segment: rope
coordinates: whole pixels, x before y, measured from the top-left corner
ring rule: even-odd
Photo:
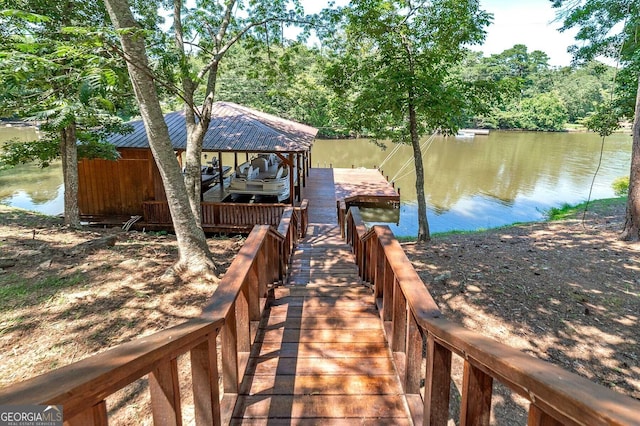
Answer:
[[[586,214],[587,214],[592,195],[593,189],[595,185],[595,181],[601,168],[603,159],[606,136],[604,134],[602,137],[599,161],[593,176],[589,191],[589,194],[584,207],[581,224],[585,228]],[[624,46],[624,38],[620,44],[616,60],[616,64],[610,90],[610,102],[613,103],[615,90],[617,83],[617,77],[619,69],[622,50]],[[623,32],[626,27],[628,20],[626,17],[623,27]],[[629,5],[628,13],[630,11],[631,4]]]
[[[391,181],[395,182],[396,180],[400,180],[414,172],[415,166],[414,158],[412,155],[405,163],[397,172],[391,180]],[[422,159],[425,156],[432,144],[435,139],[435,134],[432,134],[429,138],[420,145],[422,152]],[[398,176],[409,164],[412,167],[409,169],[400,176]]]
[[[407,167],[412,164],[413,156],[410,156],[404,164],[400,167],[396,173],[392,178],[391,181],[395,181],[400,173]],[[423,151],[425,151],[424,147],[428,144],[430,144],[436,135],[432,135],[431,134],[430,138],[423,142],[420,146]]]
[[[380,169],[384,168],[383,167],[389,160],[399,149],[401,144],[400,143],[396,143],[395,147],[393,149],[381,163],[379,166]]]
[[[123,224],[122,229],[125,231],[129,231],[130,229],[133,225],[134,224],[141,219],[142,219],[142,216],[137,215],[135,216],[131,216],[131,219],[130,219],[126,222]]]

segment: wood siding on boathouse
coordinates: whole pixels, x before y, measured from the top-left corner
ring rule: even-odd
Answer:
[[[81,215],[86,216],[119,216],[142,215],[143,211],[143,201],[165,201],[166,197],[158,169],[149,149],[121,149],[119,151],[121,158],[116,161],[97,159],[82,159],[78,165],[79,185],[78,202]]]

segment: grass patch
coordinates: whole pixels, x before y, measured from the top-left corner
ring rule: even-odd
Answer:
[[[5,276],[0,279],[0,311],[6,311],[18,306],[24,305],[27,301],[31,304],[36,304],[48,298],[58,290],[74,286],[80,283],[84,278],[82,274],[78,273],[67,277],[49,276],[34,282],[17,274],[10,274]]]
[[[557,208],[551,208],[546,212],[547,220],[552,221],[564,220],[577,217],[584,212],[585,208],[591,211],[595,211],[603,213],[619,208],[624,207],[627,201],[627,197],[620,197],[616,198],[604,199],[598,200],[594,200],[588,203],[584,202],[576,205],[566,204]]]
[[[57,216],[51,216],[40,213],[0,204],[0,223],[2,223],[10,226],[33,227],[39,228],[46,227],[52,227],[63,226],[63,220]]]

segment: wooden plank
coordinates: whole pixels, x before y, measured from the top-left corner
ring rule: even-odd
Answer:
[[[302,329],[276,329],[265,331],[261,336],[260,332],[255,340],[259,342],[287,342],[310,343],[339,343],[362,342],[386,342],[382,333],[373,333],[369,330],[346,330],[336,329],[332,330]]]
[[[276,356],[285,358],[289,357],[302,358],[354,358],[389,357],[389,351],[385,342],[362,342],[332,343],[330,346],[325,343],[319,342],[302,343],[298,342],[283,343],[277,342],[264,342],[259,345],[259,350],[257,356]]]
[[[404,389],[407,394],[419,394],[423,371],[422,367],[423,337],[413,315],[409,315],[406,346],[405,350],[407,363],[406,366],[404,382]]]
[[[177,359],[174,358],[166,362],[160,364],[149,374],[149,385],[151,397],[151,404],[154,423],[156,425],[178,426],[182,425],[182,416],[180,404],[180,397],[177,364]]]
[[[393,300],[392,327],[391,348],[393,352],[404,352],[406,347],[407,331],[407,303],[399,283],[396,282],[393,289]]]
[[[463,376],[462,397],[460,419],[460,424],[464,426],[471,425],[490,425],[490,420],[491,402],[493,378],[474,366],[469,361],[464,362]]]
[[[363,330],[382,330],[381,322],[376,317],[373,313],[369,315],[363,314],[355,314],[351,316],[344,315],[339,317],[314,316],[294,317],[273,315],[268,317],[265,325],[269,330],[278,327],[284,327],[290,329],[298,328],[299,329],[340,329]]]
[[[351,300],[356,300],[363,299],[372,304],[372,290],[364,286],[342,287],[337,287],[329,286],[326,288],[312,288],[289,286],[287,287],[279,287],[274,290],[274,295],[275,299],[281,299],[288,296],[297,297],[305,297],[309,298],[318,297],[328,297],[332,298],[345,297]]]
[[[341,318],[346,316],[346,312],[342,312],[337,310],[332,307],[323,306],[319,307],[304,307],[304,314],[302,306],[291,306],[284,304],[286,305],[272,305],[270,308],[271,315],[284,316],[291,318],[302,317],[336,317]],[[372,315],[372,317],[376,317],[378,313],[374,305],[358,305],[348,309],[352,314],[358,317],[363,316]]]
[[[366,423],[367,426],[408,426],[413,425],[409,419],[393,418],[383,418],[379,419],[373,418],[362,419],[356,418],[345,418],[339,419],[335,418],[329,419],[312,418],[302,419],[297,419],[257,418],[236,418],[230,420],[230,425],[235,426],[241,425],[246,426],[290,426],[293,424],[297,426],[312,426],[320,424],[330,426],[361,426]]]
[[[225,320],[225,325],[222,329],[222,364],[224,389],[225,393],[230,393],[237,394],[240,379],[239,372],[238,345],[238,337],[235,312],[235,303],[233,303],[229,314]]]
[[[79,414],[68,419],[65,418],[64,422],[65,426],[107,426],[108,422],[106,402],[104,400],[93,406],[88,408]],[[64,414],[64,406],[63,408],[63,416]]]
[[[366,423],[367,418],[380,419],[388,419],[390,424],[394,423],[394,419],[404,419],[407,415],[404,407],[404,397],[396,395],[367,395],[363,396],[353,395],[292,395],[258,396],[242,396],[238,397],[238,408],[234,412],[233,418],[264,418],[268,417],[298,419],[306,418],[331,419],[357,418]]]
[[[352,299],[345,297],[338,298],[332,297],[318,297],[312,296],[310,297],[289,297],[277,300],[277,303],[294,307],[298,306],[311,307],[329,307],[340,310],[363,306],[368,307],[372,306],[373,302],[372,296],[369,300],[362,300],[362,298],[356,298]]]
[[[260,357],[258,358],[252,358],[248,369],[248,373],[254,375],[294,375],[298,374],[307,375],[347,375],[356,372],[361,374],[376,375],[383,375],[395,373],[392,361],[388,358],[375,357],[367,358],[362,357],[352,358],[282,358]]]
[[[247,376],[240,393],[251,395],[282,395],[286,394],[299,395],[402,395],[402,389],[397,376],[393,374],[371,376],[362,374],[340,375],[309,375],[298,374],[294,375],[267,375]]]
[[[250,352],[251,348],[250,318],[249,295],[249,290],[247,284],[245,284],[239,293],[235,305],[235,312],[237,347],[237,352]]]

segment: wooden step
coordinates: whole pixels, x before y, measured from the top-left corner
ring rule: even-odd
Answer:
[[[298,374],[296,375],[268,376],[247,376],[240,389],[242,394],[249,395],[283,395],[287,394],[300,395],[402,395],[402,388],[396,375],[378,375],[374,377],[363,375],[308,375]]]
[[[361,374],[371,376],[392,374],[394,368],[390,358],[378,357],[364,358],[360,357],[354,358],[286,358],[260,357],[258,358],[250,358],[246,373],[248,375],[260,376],[287,375],[312,375],[327,376],[331,375],[342,376],[354,374]]]
[[[385,338],[381,329],[378,331],[374,330],[350,329],[287,329],[279,328],[270,330],[260,330],[256,336],[256,342],[309,343],[340,343],[361,342],[366,343],[370,342],[377,343],[385,343]]]
[[[293,307],[297,306],[310,307],[331,307],[335,309],[347,309],[351,307],[365,306],[369,306],[373,305],[373,295],[367,295],[369,296],[345,297],[340,298],[312,296],[308,297],[287,297],[274,300],[272,306],[288,305]]]
[[[287,296],[302,297],[313,297],[317,296],[324,297],[347,297],[351,299],[358,297],[366,297],[372,295],[372,290],[369,288],[362,285],[355,285],[348,287],[340,287],[330,286],[326,288],[296,286],[278,287],[274,289],[274,294],[276,299],[280,299]]]
[[[363,330],[378,330],[382,329],[382,325],[379,321],[371,320],[371,316],[355,315],[349,318],[314,316],[312,317],[308,316],[304,317],[300,316],[296,317],[283,315],[279,316],[274,314],[269,317],[263,329],[266,330],[282,327],[289,329],[340,329]]]
[[[389,426],[397,424],[396,419],[406,419],[405,402],[403,396],[393,395],[275,395],[271,396],[255,395],[243,395],[238,397],[237,408],[232,417],[242,419],[261,418],[318,419],[316,424],[325,423],[320,419],[358,419],[364,423],[368,419],[386,419]]]
[[[305,277],[301,275],[291,277],[288,284],[291,285],[307,285],[310,287],[322,287],[326,285],[336,285],[348,287],[353,287],[362,286],[361,281],[354,278],[346,277],[333,277],[326,275],[309,277]]]
[[[351,357],[356,358],[389,357],[389,350],[385,342],[351,342],[343,344],[334,343],[329,345],[323,342],[306,342],[308,343],[295,342],[265,341],[260,344],[256,356],[270,356],[308,358],[347,358]]]

